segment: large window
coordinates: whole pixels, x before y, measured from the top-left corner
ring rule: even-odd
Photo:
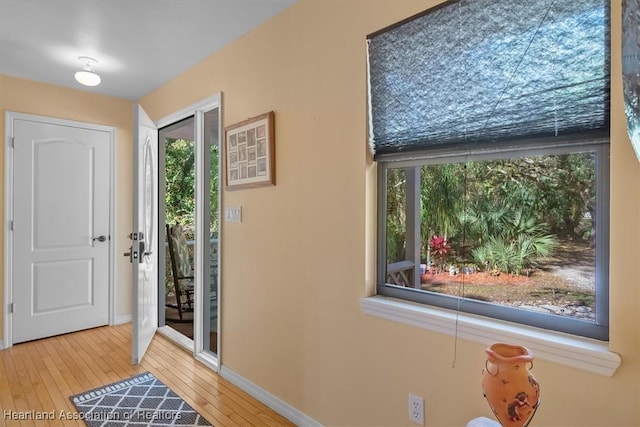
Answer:
[[[369,37],[369,52],[371,144],[378,164],[378,294],[390,296],[604,340],[608,339],[609,47],[608,8],[602,0],[562,2],[499,0],[460,1],[447,3]]]

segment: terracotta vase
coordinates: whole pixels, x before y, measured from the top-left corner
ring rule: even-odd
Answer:
[[[504,427],[521,427],[529,425],[540,403],[540,387],[530,371],[533,365],[533,355],[526,347],[501,343],[496,343],[486,349],[487,358],[483,372],[482,386],[485,397],[495,416]]]

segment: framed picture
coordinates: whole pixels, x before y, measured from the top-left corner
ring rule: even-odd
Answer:
[[[235,124],[225,127],[225,164],[226,190],[232,190],[271,185],[275,185],[275,143],[274,112],[272,111]]]

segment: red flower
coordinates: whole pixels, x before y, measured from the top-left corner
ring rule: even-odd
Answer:
[[[446,239],[446,238],[435,235],[431,238],[429,244],[429,248],[433,255],[438,255],[442,256],[447,255],[451,248]]]

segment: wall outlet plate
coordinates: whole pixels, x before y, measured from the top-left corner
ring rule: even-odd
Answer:
[[[409,416],[409,420],[418,425],[424,426],[424,399],[418,396],[409,393],[408,406]]]

